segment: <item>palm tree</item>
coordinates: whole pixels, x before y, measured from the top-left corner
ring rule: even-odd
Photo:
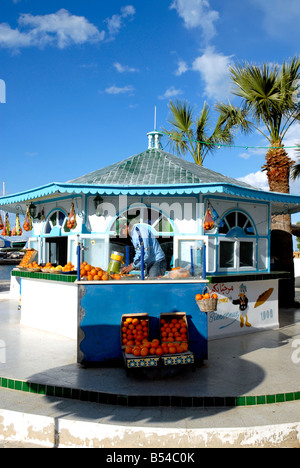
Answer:
[[[300,176],[300,163],[295,163],[292,168],[291,171],[291,179],[294,180],[298,179]],[[300,144],[298,144],[298,148],[296,150],[297,153],[300,153]]]
[[[266,154],[266,162],[262,168],[267,174],[270,190],[289,194],[289,180],[290,172],[293,162],[284,148],[284,139],[291,126],[300,119],[300,106],[295,98],[300,82],[300,58],[294,58],[289,62],[284,62],[282,66],[265,64],[260,67],[249,64],[243,65],[239,64],[230,68],[231,78],[235,86],[233,93],[242,98],[243,110],[251,121],[251,127],[263,135],[267,140],[269,148]],[[216,105],[223,116],[232,115],[234,106],[221,103]]]
[[[265,164],[262,169],[267,175],[270,190],[283,193],[289,193],[289,183],[290,173],[293,162],[284,148],[284,139],[291,126],[300,120],[300,106],[296,98],[300,81],[300,58],[296,57],[287,62],[283,62],[282,66],[265,64],[261,66],[247,64],[243,65],[238,64],[230,68],[231,78],[234,85],[234,94],[242,99],[242,108],[248,120],[248,127],[256,130],[265,137],[269,148],[266,154]],[[294,279],[293,252],[291,230],[291,219],[289,214],[280,214],[273,219],[272,228],[271,254],[277,261],[277,270],[287,270],[291,272]],[[243,124],[242,118],[239,123],[238,115],[241,110],[229,104],[219,103],[217,107],[223,118],[236,119],[236,125]],[[294,299],[294,287],[289,293]]]
[[[205,101],[199,117],[194,120],[194,108],[186,101],[180,101],[172,102],[171,100],[168,106],[171,112],[171,118],[167,121],[173,126],[172,130],[164,130],[170,139],[170,143],[175,151],[182,157],[189,152],[196,164],[202,166],[207,155],[216,149],[219,144],[232,144],[233,138],[228,123],[220,115],[213,131],[209,136],[210,109]]]

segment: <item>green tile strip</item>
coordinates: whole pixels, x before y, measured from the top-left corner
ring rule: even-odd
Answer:
[[[60,274],[56,274],[37,272],[38,273],[23,271],[19,271],[13,270],[10,275],[23,278],[39,279],[43,279],[52,281],[56,281],[68,283],[72,283],[76,281],[77,279],[77,275]]]
[[[150,406],[163,407],[243,407],[288,402],[300,400],[300,391],[268,395],[229,397],[201,397],[159,396],[140,396],[116,394],[65,387],[43,384],[0,377],[0,387],[7,389],[53,397],[66,398],[82,401],[121,406],[142,406],[146,407]]]

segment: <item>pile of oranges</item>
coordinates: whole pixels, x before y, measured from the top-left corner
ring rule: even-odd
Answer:
[[[182,343],[162,343],[157,339],[153,339],[151,342],[146,339],[144,339],[141,345],[135,345],[131,346],[127,345],[125,349],[125,353],[132,354],[137,357],[141,356],[143,357],[148,356],[160,356],[165,355],[182,353],[188,351],[188,345],[186,342]]]
[[[205,294],[201,295],[203,294],[196,294],[195,299],[197,301],[207,299],[216,299],[218,298],[217,294],[213,293],[214,294],[205,293]]]
[[[167,342],[167,343],[176,341],[177,342],[185,342],[188,340],[187,333],[187,326],[186,322],[183,317],[179,318],[161,318],[160,323],[160,330],[161,338],[163,343]]]
[[[188,350],[187,335],[187,326],[183,319],[176,319],[176,324],[180,326],[175,329],[175,318],[173,324],[171,319],[169,323],[166,319],[161,319],[161,331],[162,337],[161,341],[158,339],[149,340],[149,325],[148,320],[142,318],[140,319],[136,317],[126,317],[123,322],[121,328],[122,343],[125,348],[125,354],[132,354],[136,357],[154,356],[158,356],[174,354],[186,352]],[[173,325],[174,331],[167,332],[166,330],[171,327],[171,323]]]
[[[27,249],[25,254],[19,265],[19,266],[23,267],[27,266],[32,257],[34,253],[34,250],[32,249]]]
[[[74,264],[73,264],[69,261],[62,269],[63,272],[69,272],[74,271]]]
[[[121,275],[117,274],[111,274],[109,275],[106,271],[99,267],[91,266],[93,265],[86,263],[88,262],[83,262],[80,266],[80,277],[88,280],[89,281],[102,281],[100,280],[106,281],[110,279],[114,279],[119,280],[121,279]]]
[[[132,347],[136,345],[141,346],[144,340],[148,340],[149,330],[148,323],[148,319],[144,318],[130,317],[124,317],[124,319],[121,327],[122,339],[122,344],[127,346]]]
[[[28,268],[33,269],[39,269],[40,267],[36,261],[31,262],[33,263],[29,263],[25,266]]]

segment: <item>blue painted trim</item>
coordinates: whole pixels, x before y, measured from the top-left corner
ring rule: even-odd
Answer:
[[[56,182],[8,196],[0,197],[0,206],[24,202],[51,195],[55,193],[84,194],[96,195],[98,193],[101,195],[138,195],[142,196],[157,195],[175,195],[206,194],[227,194],[257,201],[266,201],[289,205],[295,205],[291,211],[295,213],[300,211],[300,196],[265,191],[243,187],[237,185],[220,183],[198,184],[154,185],[141,185],[131,186],[109,185],[99,185],[60,183],[54,183]]]

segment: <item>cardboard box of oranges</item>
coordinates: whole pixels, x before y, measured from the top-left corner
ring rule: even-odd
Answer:
[[[121,341],[122,349],[126,351],[132,351],[134,347],[141,347],[143,341],[149,340],[149,315],[144,313],[138,314],[126,314],[122,315],[121,324]],[[128,352],[126,354],[132,354],[134,353]]]
[[[121,341],[122,349],[124,354],[125,364],[127,368],[147,367],[159,366],[160,361],[163,365],[194,364],[194,355],[188,349],[188,325],[185,313],[178,312],[176,313],[162,313],[159,320],[160,330],[160,337],[149,341],[149,318],[148,314],[123,315],[121,323]]]

